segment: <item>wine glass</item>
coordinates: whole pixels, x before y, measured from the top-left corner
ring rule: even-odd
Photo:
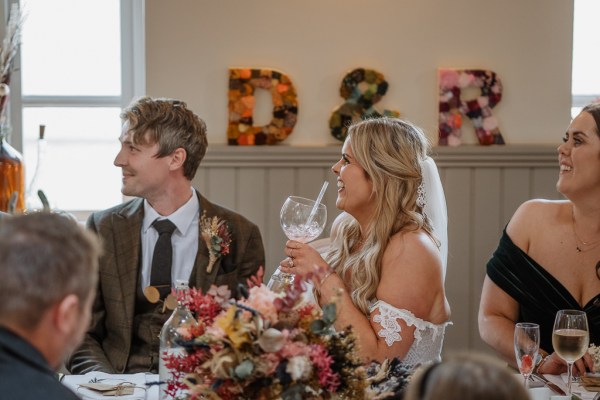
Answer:
[[[286,236],[291,240],[295,240],[303,243],[307,243],[317,238],[322,232],[325,226],[327,218],[327,210],[325,205],[320,203],[315,207],[316,201],[296,196],[289,196],[283,204],[280,214],[280,224]],[[294,274],[277,271],[268,283],[268,287],[275,292],[279,292],[283,290],[293,282]]]
[[[576,310],[561,310],[557,312],[553,328],[552,343],[555,351],[561,358],[567,362],[568,374],[568,394],[571,395],[572,372],[573,363],[584,355],[588,348],[589,342],[589,334],[587,317],[585,312]]]
[[[524,378],[524,384],[526,388],[529,377],[533,371],[534,367],[534,364],[538,354],[540,341],[540,332],[539,325],[534,323],[517,323],[515,327],[514,336],[514,347],[517,364],[520,372]]]

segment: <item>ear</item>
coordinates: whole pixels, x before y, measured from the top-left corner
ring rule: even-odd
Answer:
[[[183,165],[187,157],[187,153],[186,153],[185,149],[184,149],[180,147],[173,151],[171,155],[170,168],[172,170],[176,170],[180,168],[183,168]]]
[[[64,334],[69,335],[77,326],[78,321],[80,317],[80,302],[78,298],[75,294],[69,294],[60,301],[55,308],[54,317],[54,323],[57,330]]]

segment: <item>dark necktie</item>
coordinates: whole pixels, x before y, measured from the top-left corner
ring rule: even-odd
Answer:
[[[161,298],[165,298],[171,291],[172,250],[171,236],[176,227],[171,221],[167,219],[156,220],[152,225],[159,234],[154,250],[151,268],[151,276],[150,285],[155,287],[159,290]]]

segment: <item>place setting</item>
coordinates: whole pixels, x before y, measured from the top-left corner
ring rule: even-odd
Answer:
[[[517,324],[515,330],[515,353],[520,371],[527,385],[528,379],[531,384],[529,390],[532,399],[539,400],[579,399],[584,400],[595,400],[600,399],[600,373],[587,373],[583,376],[573,376],[572,370],[574,363],[589,351],[594,361],[595,365],[600,364],[600,350],[593,345],[589,346],[589,331],[587,317],[585,312],[576,310],[559,310],[556,315],[553,329],[552,340],[555,353],[567,363],[567,373],[556,375],[535,373],[533,364],[528,361],[538,359],[539,343],[539,328],[538,324],[521,323]]]

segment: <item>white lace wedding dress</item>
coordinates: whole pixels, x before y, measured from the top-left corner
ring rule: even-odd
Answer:
[[[394,342],[402,340],[401,333],[401,327],[397,320],[402,320],[409,326],[415,326],[414,335],[414,341],[408,352],[402,361],[408,366],[441,361],[441,353],[446,326],[453,324],[451,322],[447,322],[440,324],[434,324],[416,317],[411,311],[394,307],[384,301],[376,300],[370,305],[369,310],[371,313],[377,309],[380,313],[373,317],[373,321],[381,325],[382,329],[377,332],[378,336],[384,338],[388,346],[392,346]]]
[[[422,364],[441,361],[441,354],[445,330],[448,325],[453,325],[450,321],[440,324],[434,324],[416,317],[411,311],[403,309],[399,309],[381,300],[373,300],[370,305],[369,310],[370,314],[378,308],[379,314],[373,317],[373,321],[381,325],[382,329],[377,332],[378,336],[384,338],[388,346],[392,346],[394,342],[402,340],[401,333],[401,327],[397,320],[401,319],[409,326],[415,326],[414,335],[414,340],[408,352],[402,360],[403,363],[410,367]],[[319,304],[313,295],[313,286],[310,282],[305,282],[308,288],[303,295],[303,302]]]

